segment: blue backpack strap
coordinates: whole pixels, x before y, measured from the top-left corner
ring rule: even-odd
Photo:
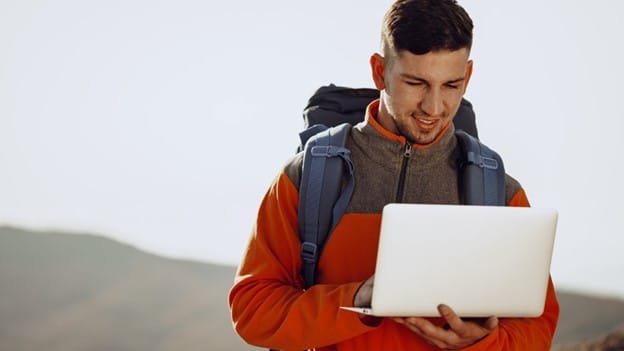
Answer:
[[[333,230],[344,213],[350,201],[355,185],[353,163],[350,157],[350,151],[345,146],[351,125],[346,123],[335,127],[327,129],[311,137],[305,144],[301,179],[299,191],[299,204],[298,208],[299,232],[301,243],[301,255],[303,263],[302,272],[306,289],[314,284],[317,264],[320,252],[329,234]],[[345,175],[348,178],[343,190],[343,179]]]
[[[505,172],[502,158],[495,152],[482,143],[476,138],[461,130],[457,130],[456,133],[461,152],[460,173],[460,189],[463,196],[463,203],[470,205],[505,206]]]
[[[328,129],[328,127],[322,124],[316,124],[306,129],[299,133],[300,143],[298,147],[297,152],[302,152],[308,140],[313,136],[319,133]]]

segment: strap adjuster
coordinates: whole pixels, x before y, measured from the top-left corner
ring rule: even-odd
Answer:
[[[326,158],[332,157],[348,155],[350,154],[350,150],[342,147],[338,147],[330,145],[328,146],[318,145],[311,148],[311,155],[315,157],[328,157]]]
[[[305,262],[315,262],[318,248],[316,244],[311,242],[303,242],[301,248],[301,256]]]
[[[468,162],[469,162],[476,165],[481,168],[483,168],[495,170],[499,168],[499,165],[497,160],[493,158],[486,157],[475,153],[473,152],[468,152],[467,158]]]

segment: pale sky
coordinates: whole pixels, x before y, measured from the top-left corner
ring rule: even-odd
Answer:
[[[332,83],[357,87],[372,87],[367,60],[378,47],[381,18],[392,1],[222,1],[164,0],[84,1],[80,0],[28,1],[4,0],[0,6],[0,223],[36,228],[49,228],[100,233],[163,255],[234,264],[239,261],[264,192],[284,163],[294,153],[302,124],[301,111],[311,93],[320,85]],[[475,21],[474,74],[467,96],[475,106],[481,139],[504,156],[507,171],[523,184],[534,207],[556,207],[560,213],[552,272],[556,285],[624,297],[624,215],[621,153],[624,149],[624,113],[621,107],[624,53],[621,45],[623,1],[504,1],[460,0]]]

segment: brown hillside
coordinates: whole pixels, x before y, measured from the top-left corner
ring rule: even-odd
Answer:
[[[5,227],[0,230],[0,350],[57,350],[61,351],[86,350],[252,350],[238,339],[231,327],[226,297],[234,272],[234,268],[160,258],[108,239],[87,235],[72,235],[53,233],[40,234]]]
[[[232,330],[227,303],[227,292],[234,276],[234,268],[158,257],[106,238],[89,235],[74,235],[58,233],[35,233],[8,227],[0,227],[0,350],[46,350],[53,351],[94,350],[255,350],[242,342]],[[624,302],[614,299],[603,299],[567,293],[559,293],[562,312],[556,340],[559,345],[570,345],[583,340],[601,337],[624,321]]]
[[[601,336],[608,332],[613,330],[624,323],[624,301],[613,298],[605,298],[562,292],[558,293],[561,310],[560,319],[555,337],[555,343],[569,345],[574,343],[593,339]]]
[[[569,346],[561,346],[556,348],[555,351],[620,351],[624,350],[624,325],[599,338],[596,338],[591,341],[587,341]]]

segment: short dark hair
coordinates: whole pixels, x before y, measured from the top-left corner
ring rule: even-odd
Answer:
[[[397,0],[385,15],[382,30],[382,46],[384,50],[390,49],[397,53],[406,50],[417,55],[425,54],[432,51],[447,50],[454,51],[464,48],[471,49],[472,41],[473,22],[465,10],[454,0]]]

